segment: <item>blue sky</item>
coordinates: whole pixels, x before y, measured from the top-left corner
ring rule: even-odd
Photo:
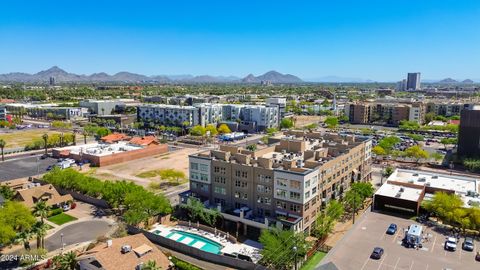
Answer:
[[[421,0],[295,1],[122,1],[21,1],[2,1],[0,20],[0,73],[16,71],[33,73],[56,65],[70,72],[87,74],[103,71],[109,73],[127,71],[151,75],[163,74],[226,75],[246,76],[249,72],[256,75],[272,70],[293,74],[303,78],[316,78],[331,75],[386,81],[395,81],[404,77],[407,72],[420,71],[425,79],[441,79],[447,77],[480,79],[480,1],[446,0],[437,1]]]

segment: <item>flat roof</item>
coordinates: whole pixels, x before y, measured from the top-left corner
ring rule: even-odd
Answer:
[[[418,188],[406,187],[398,185],[388,183],[384,183],[377,191],[374,195],[379,195],[389,197],[394,197],[398,199],[400,199],[417,202],[419,201],[421,193],[422,193],[422,189]]]
[[[389,181],[393,181],[414,184],[424,186],[428,186],[441,189],[451,190],[460,195],[467,195],[468,192],[478,192],[479,190],[480,179],[478,178],[463,176],[451,175],[442,173],[422,171],[416,170],[396,169],[388,179]]]
[[[92,143],[84,145],[71,146],[58,149],[60,150],[67,150],[71,152],[69,153],[75,154],[79,154],[80,152],[94,156],[106,156],[111,155],[117,153],[126,152],[141,149],[143,149],[143,147],[135,145],[130,144],[127,142],[122,141],[110,144],[106,143]]]

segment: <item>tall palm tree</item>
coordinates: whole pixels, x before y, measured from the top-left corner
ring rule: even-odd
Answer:
[[[88,133],[85,131],[84,130],[82,134],[84,138],[84,144],[87,144],[87,139]]]
[[[36,216],[41,218],[41,222],[42,224],[44,223],[44,219],[47,218],[48,214],[49,210],[50,212],[51,207],[47,205],[45,201],[41,200],[34,204],[33,214]]]
[[[6,145],[6,144],[5,140],[1,139],[0,140],[0,149],[1,153],[2,161],[4,161],[4,149]]]
[[[48,149],[48,144],[47,146],[48,140],[48,133],[47,135],[46,133],[42,135],[42,140],[43,138],[44,142],[45,155],[49,154],[47,153]]]
[[[23,231],[17,235],[16,242],[18,243],[22,243],[24,247],[26,250],[30,250],[30,246],[29,242],[32,237],[32,233],[28,231]]]
[[[156,261],[152,260],[150,260],[142,266],[142,270],[161,270],[161,267],[156,265]]]
[[[38,222],[34,225],[33,229],[33,233],[36,235],[37,239],[37,249],[42,248],[44,249],[45,247],[44,239],[47,234],[47,232],[48,228],[46,224],[39,222]]]

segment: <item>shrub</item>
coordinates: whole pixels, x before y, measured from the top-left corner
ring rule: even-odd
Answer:
[[[54,208],[56,209],[51,209],[53,210],[49,211],[48,216],[49,217],[57,215],[63,213],[63,209],[59,208]]]

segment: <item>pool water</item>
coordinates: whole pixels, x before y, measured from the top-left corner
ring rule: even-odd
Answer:
[[[221,254],[221,250],[223,246],[216,242],[201,236],[183,231],[173,231],[166,236],[166,237],[177,242],[185,244],[202,250],[208,252],[216,254]]]

